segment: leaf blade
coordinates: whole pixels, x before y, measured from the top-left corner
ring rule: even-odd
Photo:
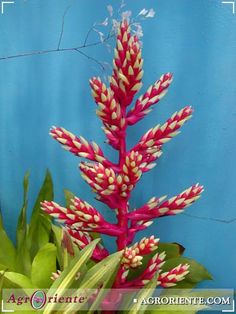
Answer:
[[[16,288],[14,287],[25,289],[34,289],[36,288],[32,283],[30,279],[26,276],[20,273],[15,272],[1,271],[0,270],[0,274],[2,274],[5,279],[9,282],[12,288]]]
[[[23,274],[30,275],[31,269],[31,261],[29,252],[27,246],[27,235],[28,229],[26,217],[28,201],[29,179],[29,172],[27,172],[24,177],[23,182],[23,203],[21,211],[18,220],[16,238],[17,236],[16,253],[17,251],[16,260],[16,271]]]
[[[137,295],[136,297],[138,301],[141,299],[146,299],[149,297],[151,297],[157,285],[157,274],[156,274],[145,287],[145,288],[140,290]],[[143,307],[142,302],[136,302],[138,303],[133,303],[128,312],[126,313],[129,314],[134,314],[139,313],[139,311],[142,305],[142,311],[144,311],[147,306],[148,305],[144,306]]]
[[[10,270],[14,271],[16,266],[16,250],[12,242],[3,227],[2,214],[0,209],[0,241],[1,245],[0,254],[0,264],[2,264],[8,268]]]
[[[79,271],[88,260],[91,256],[93,251],[99,240],[95,240],[92,242],[82,250],[80,251],[78,255],[71,263],[61,274],[57,280],[55,280],[50,289],[48,293],[48,295],[54,294],[57,293],[58,297],[62,295],[63,294],[65,289],[67,289],[71,286],[73,282],[75,277]],[[47,305],[43,313],[45,314],[49,314],[50,312],[54,310],[55,304],[52,303]],[[55,291],[56,288],[56,293]]]
[[[56,271],[56,247],[53,243],[48,243],[42,247],[38,252],[35,257],[32,264],[31,276],[31,280],[33,284],[40,288],[49,288],[52,282],[51,277],[52,273]]]
[[[52,201],[54,196],[53,183],[52,177],[50,172],[51,171],[47,170],[42,184],[35,203],[33,209],[29,225],[28,245],[32,259],[34,257],[37,251],[47,243],[49,242],[49,240],[51,229],[51,218],[47,215],[44,214],[41,210],[40,203],[45,200]]]
[[[118,268],[120,262],[123,255],[123,251],[120,251],[110,255],[95,265],[88,271],[87,272],[80,284],[79,289],[82,293],[88,289],[95,289],[100,288],[103,283],[104,285],[104,282],[108,282],[109,280]],[[76,311],[81,310],[81,308],[85,305],[83,304],[69,304],[67,308],[63,311],[64,314],[68,314],[72,311]],[[88,298],[92,292],[92,291],[89,291],[86,295]],[[94,307],[97,306],[98,301],[96,302]],[[101,300],[101,295],[99,297]]]

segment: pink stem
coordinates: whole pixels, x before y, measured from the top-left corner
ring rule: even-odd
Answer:
[[[104,234],[111,236],[118,236],[123,234],[122,230],[118,230],[113,228],[111,229],[96,228],[95,227],[94,232],[96,232]],[[90,231],[92,230],[87,230]]]
[[[125,248],[127,243],[128,224],[127,214],[128,210],[128,207],[127,200],[125,200],[118,210],[117,218],[118,220],[118,224],[117,224],[121,229],[126,230],[122,232],[122,234],[117,237],[117,245],[118,251],[119,251]]]
[[[117,219],[118,221],[117,226],[124,230],[122,234],[117,237],[117,245],[118,251],[119,251],[125,248],[127,243],[128,227],[128,220],[127,216],[128,212],[128,200],[126,199],[122,201],[118,209]],[[119,151],[119,169],[122,169],[122,167],[125,161],[126,153],[126,131],[127,125],[126,125],[123,132],[122,133],[121,143]],[[123,103],[122,110],[122,117],[126,118],[126,109]]]

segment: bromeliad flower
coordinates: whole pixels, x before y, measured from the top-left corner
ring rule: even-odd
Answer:
[[[180,132],[181,127],[190,119],[193,111],[191,107],[187,106],[175,113],[162,125],[158,125],[147,131],[131,149],[127,151],[126,144],[127,128],[135,124],[146,116],[151,110],[165,95],[173,79],[172,74],[166,73],[152,85],[148,89],[145,93],[138,98],[131,109],[127,109],[142,86],[143,66],[143,60],[141,54],[141,47],[138,37],[132,34],[127,20],[123,20],[118,29],[112,75],[111,75],[109,87],[98,77],[93,77],[90,81],[93,97],[97,105],[97,115],[101,120],[108,142],[119,154],[119,159],[117,163],[113,163],[106,158],[101,148],[94,142],[90,143],[82,137],[78,137],[61,127],[52,128],[50,134],[67,150],[79,157],[89,159],[91,162],[80,162],[80,168],[82,176],[96,194],[96,198],[108,206],[116,213],[117,223],[113,224],[108,222],[94,207],[77,197],[73,198],[70,206],[66,208],[54,202],[43,201],[42,209],[65,226],[74,243],[81,249],[90,243],[93,238],[92,231],[115,237],[118,251],[124,250],[122,261],[112,288],[130,287],[135,288],[144,286],[157,275],[157,286],[168,287],[174,286],[186,276],[191,269],[188,264],[181,264],[165,272],[162,271],[166,256],[165,252],[158,252],[159,239],[154,237],[144,238],[136,244],[132,244],[137,233],[151,225],[155,218],[179,214],[198,199],[203,191],[203,187],[197,184],[169,199],[165,197],[154,197],[141,207],[131,211],[129,201],[133,190],[143,174],[151,169],[156,165],[155,161],[161,157],[163,146]],[[106,257],[109,253],[103,246],[97,245],[92,257],[95,261],[99,261]],[[129,277],[129,273],[146,265],[139,276],[133,276]],[[142,265],[145,258],[147,263]]]
[[[81,157],[86,158],[90,160],[99,162],[103,164],[105,166],[110,166],[111,164],[104,156],[104,155],[100,147],[94,142],[90,143],[85,139],[81,136],[80,137],[76,137],[75,135],[63,128],[55,127],[53,127],[50,131],[50,135],[60,143],[65,150],[69,151],[75,155]]]
[[[89,204],[76,197],[70,201],[72,202],[69,208],[65,208],[54,202],[45,201],[41,203],[42,209],[53,217],[57,219],[59,222],[71,227],[73,229],[85,231],[93,231],[115,236],[123,232],[115,225],[111,224],[105,220],[99,212],[93,207]]]
[[[204,191],[203,186],[197,184],[187,189],[178,195],[173,197],[169,200],[165,200],[166,196],[159,198],[155,198],[150,199],[148,203],[142,207],[127,215],[132,220],[148,220],[164,216],[175,215],[183,212],[185,208],[193,204],[196,200],[200,198],[202,192]]]
[[[82,249],[92,242],[94,239],[92,235],[91,235],[87,232],[83,232],[79,230],[73,229],[69,227],[67,227],[67,230],[70,235],[73,242],[81,249]],[[100,261],[109,255],[109,253],[104,247],[101,243],[98,243],[94,250],[92,255],[92,259],[96,261]]]
[[[152,110],[152,106],[160,101],[166,94],[168,90],[168,88],[171,83],[173,79],[173,77],[171,73],[167,73],[167,74],[161,76],[161,78],[148,88],[147,92],[143,95],[139,97],[135,104],[133,108],[131,108],[127,115],[127,122],[129,125],[133,125],[139,121],[143,118]]]
[[[139,91],[142,86],[141,80],[143,75],[143,60],[141,56],[141,49],[138,37],[131,35],[130,28],[127,21],[125,19],[121,24],[118,30],[117,41],[117,45],[115,49],[115,54],[113,62],[113,72],[110,81],[110,86],[114,93],[117,100],[120,104],[123,109],[129,105],[130,105],[132,101],[135,94]]]

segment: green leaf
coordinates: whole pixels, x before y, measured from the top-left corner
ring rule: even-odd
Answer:
[[[63,254],[63,269],[65,269],[73,258],[74,258],[75,252],[74,248],[74,244],[69,233],[68,232],[65,228],[62,228],[62,242],[61,242]]]
[[[0,273],[0,301],[2,298],[2,291],[4,280],[4,271],[1,275]]]
[[[71,263],[61,274],[54,282],[49,290],[47,295],[53,295],[57,294],[59,298],[62,294],[63,296],[65,289],[69,289],[75,280],[75,278],[78,273],[81,269],[86,263],[91,256],[95,247],[99,241],[100,240],[95,240],[92,242],[82,250],[79,252],[78,256],[75,257]],[[43,313],[45,314],[49,314],[50,312],[54,310],[55,304],[52,303],[47,305]],[[57,289],[56,291],[55,293],[55,289]]]
[[[83,289],[87,288],[91,289],[95,289],[99,287],[103,284],[105,278],[105,280],[106,280],[112,276],[117,269],[120,264],[121,259],[123,255],[123,251],[121,251],[110,255],[98,263],[89,270],[84,277],[81,283],[80,284],[80,288]]]
[[[16,271],[23,274],[30,275],[31,269],[31,260],[29,252],[27,246],[27,234],[28,228],[27,226],[26,215],[28,199],[29,179],[29,172],[27,172],[24,178],[23,183],[24,194],[23,199],[23,205],[18,219],[17,232],[17,246],[16,267]]]
[[[77,291],[75,292],[79,295],[83,295],[83,294],[86,289],[96,289],[104,286],[104,282],[108,283],[113,276],[114,278],[120,264],[121,259],[123,255],[123,250],[110,255],[97,264],[87,271],[87,272],[80,283]],[[71,313],[71,311],[78,311],[84,306],[83,302],[82,304],[69,304],[63,311],[64,314]],[[86,292],[86,296],[88,297],[94,293],[94,290]],[[99,299],[102,298],[100,294]]]
[[[2,264],[8,268],[10,270],[14,271],[15,269],[16,254],[16,250],[12,242],[9,238],[3,227],[2,217],[1,210],[0,211],[0,241],[1,245],[0,252],[0,264]]]
[[[53,200],[54,193],[53,192],[53,183],[51,175],[48,169],[45,176],[45,177],[33,209],[29,227],[28,246],[30,249],[31,256],[34,257],[38,250],[50,241],[49,240],[51,229],[51,218],[47,215],[42,212],[40,207],[40,203],[45,200],[49,201]]]
[[[26,211],[27,210],[28,198],[29,180],[29,172],[27,172],[24,177],[23,184],[24,195],[23,198],[23,205],[18,219],[17,232],[17,248],[20,248],[22,245],[24,243],[27,231]]]
[[[33,225],[30,227],[34,228],[33,224],[36,225],[37,223],[37,219],[40,212],[41,212],[40,203],[45,200],[50,201],[52,201],[54,196],[53,187],[53,182],[51,174],[49,170],[47,170],[45,176],[44,180],[39,193],[33,209],[31,218],[30,223]]]
[[[2,290],[3,288],[10,289],[24,289],[22,290],[29,289],[33,289],[37,288],[33,286],[28,277],[25,276],[21,274],[13,272],[0,272],[0,301],[2,298]],[[22,314],[25,314],[30,313],[28,314],[35,313],[35,312],[30,311],[24,312],[26,311],[21,311]],[[25,295],[25,292],[29,297],[31,296],[29,293],[22,291],[22,295]]]
[[[6,266],[2,264],[0,264],[0,271],[3,270],[8,270],[10,269]]]
[[[16,271],[25,275],[30,276],[31,272],[31,259],[29,251],[27,247],[27,240],[25,237],[25,240],[17,250],[16,263]]]
[[[114,254],[110,255],[112,260],[110,262],[111,264],[114,257],[115,261],[115,264],[110,266],[113,267],[109,269],[109,275],[105,276],[104,280],[103,278],[102,288],[97,295],[95,300],[91,305],[88,314],[92,314],[98,307],[101,303],[105,296],[107,292],[106,290],[104,293],[104,289],[108,289],[111,288],[115,280],[118,269],[120,265],[120,261],[122,257],[118,252],[118,256],[113,257]],[[109,256],[102,261],[101,262],[105,263],[105,264],[109,262]],[[100,266],[97,266],[98,271],[100,272],[100,268],[102,267],[101,263]]]
[[[5,287],[5,282],[6,280],[6,288],[17,288],[30,289],[34,289],[36,288],[32,283],[30,279],[26,276],[22,274],[15,272],[8,272],[0,271],[0,274],[2,274],[5,280],[4,279],[4,289]]]
[[[4,229],[3,222],[2,214],[1,207],[0,209],[0,230]]]
[[[51,230],[52,223],[51,225],[51,218],[43,213],[41,213],[38,218],[38,228],[36,228],[34,233],[35,237],[31,246],[31,256],[34,257],[38,250],[42,247],[49,242],[50,238]]]
[[[53,272],[57,271],[56,270],[56,249],[55,245],[51,243],[48,243],[42,247],[38,252],[35,257],[32,264],[31,279],[33,284],[40,288],[49,288],[52,283],[52,279],[50,278]]]
[[[183,253],[185,249],[183,246],[177,243],[159,243],[157,250],[155,252],[161,252],[165,251],[166,255],[166,259],[175,258],[173,257],[178,257],[183,254]]]
[[[125,312],[128,314],[134,314],[139,313],[139,310],[145,311],[145,310],[147,307],[147,305],[143,305],[142,302],[142,300],[151,297],[156,287],[157,283],[157,275],[155,275],[152,279],[144,288],[145,289],[140,289],[140,292],[138,292],[136,297],[138,301],[137,303],[133,303],[130,308],[129,311]]]
[[[71,199],[74,198],[75,195],[70,191],[66,189],[64,189],[64,193],[66,204],[66,205],[68,208],[71,204]]]
[[[53,237],[53,242],[56,246],[57,250],[57,259],[61,270],[62,268],[63,270],[63,252],[61,244],[62,238],[62,228],[58,226],[52,224]]]
[[[179,257],[177,258],[173,258],[166,261],[162,268],[164,272],[169,270],[179,265],[180,264],[186,264],[186,263],[190,265],[189,271],[191,271],[189,273],[182,282],[178,283],[177,288],[190,288],[194,286],[193,284],[196,284],[204,280],[211,280],[213,279],[211,275],[206,268],[199,263],[192,259],[185,257]]]

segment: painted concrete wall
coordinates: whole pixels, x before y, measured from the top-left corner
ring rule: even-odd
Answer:
[[[194,183],[199,182],[205,186],[205,192],[201,200],[187,210],[187,214],[206,218],[195,218],[184,215],[158,220],[145,234],[156,234],[164,241],[173,241],[181,243],[186,247],[186,255],[195,258],[206,266],[212,273],[215,278],[215,282],[205,283],[203,287],[229,288],[235,286],[236,271],[235,266],[235,210],[236,146],[235,141],[236,123],[236,18],[230,6],[222,5],[220,0],[142,0],[138,1],[127,1],[127,8],[136,14],[143,8],[155,8],[156,18],[144,22],[143,53],[145,61],[144,90],[165,72],[174,72],[175,79],[168,94],[149,116],[130,130],[128,143],[131,147],[143,132],[159,122],[163,122],[174,112],[189,104],[195,108],[194,117],[183,129],[181,134],[164,146],[164,153],[155,169],[144,176],[133,195],[132,205],[139,206],[153,196],[175,195]],[[80,134],[95,140],[102,145],[105,139],[95,112],[95,106],[90,95],[88,80],[91,76],[101,74],[99,66],[75,52],[64,52],[0,61],[0,197],[5,223],[10,234],[13,239],[17,217],[22,201],[22,177],[27,169],[31,170],[30,204],[31,206],[41,183],[46,167],[51,170],[55,183],[56,199],[59,203],[63,198],[63,188],[68,188],[84,199],[95,203],[88,187],[80,177],[78,169],[78,159],[63,150],[49,137],[48,132],[51,125],[64,126],[76,134]],[[118,1],[98,1],[86,0],[70,1],[62,0],[38,1],[23,0],[5,8],[5,13],[0,16],[0,57],[26,51],[52,49],[57,47],[63,13],[68,5],[72,6],[66,17],[62,47],[73,47],[82,44],[88,29],[96,21],[102,21],[107,14],[106,7],[109,3],[118,9]],[[112,57],[103,47],[98,46],[86,50],[91,56],[103,61],[110,62]],[[99,204],[98,207],[110,218],[110,212]],[[105,148],[106,153],[113,158],[117,158],[109,148]],[[114,244],[106,241],[112,251]]]

